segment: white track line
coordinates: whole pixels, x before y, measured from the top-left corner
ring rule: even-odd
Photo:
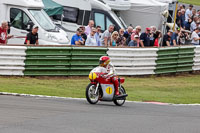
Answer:
[[[74,100],[81,100],[85,101],[87,99],[83,98],[79,98],[65,97],[52,96],[40,95],[26,94],[14,93],[4,92],[0,92],[0,95],[4,95],[17,96],[31,97],[46,98],[59,99]],[[196,103],[198,104],[181,104],[165,103],[157,104],[153,102],[148,102],[132,101],[125,101],[129,103],[145,104],[152,104],[166,106],[200,106],[200,104]]]

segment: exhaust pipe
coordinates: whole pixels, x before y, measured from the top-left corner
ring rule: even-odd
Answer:
[[[124,100],[124,98],[125,98],[129,95],[127,94],[122,94],[124,95],[115,96],[115,98],[113,99],[120,100]]]

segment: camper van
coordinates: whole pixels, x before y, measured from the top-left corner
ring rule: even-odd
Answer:
[[[76,31],[76,29],[82,25],[86,26],[88,23],[90,19],[94,20],[96,26],[98,25],[102,27],[102,31],[104,31],[108,28],[110,24],[114,24],[115,26],[115,30],[119,30],[121,28],[126,28],[126,27],[125,23],[116,16],[116,15],[111,9],[108,5],[98,0],[52,0],[55,2],[63,6],[64,7],[63,11],[63,15],[59,15],[53,16],[55,23],[62,25],[63,29],[68,33],[70,39],[72,36]]]
[[[43,9],[44,6],[42,0],[0,0],[0,10],[1,14],[0,17],[0,21],[8,21],[11,23],[10,34],[15,36],[13,37],[15,38],[9,39],[8,44],[24,44],[26,35],[31,29],[32,25],[37,25],[39,28],[38,35],[39,33],[39,43],[45,45],[49,45],[54,44],[52,45],[61,44],[69,44],[69,40],[65,31],[62,30],[55,25]]]
[[[131,6],[130,0],[98,0],[106,4],[111,7],[112,10],[120,10],[118,11],[123,10],[128,10],[132,7]]]

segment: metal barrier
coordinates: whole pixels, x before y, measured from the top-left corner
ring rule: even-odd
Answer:
[[[28,76],[67,76],[84,75],[88,75],[92,68],[93,68],[98,65],[98,61],[101,55],[106,55],[107,48],[102,48],[82,47],[28,47],[27,51],[26,62],[25,60],[26,68],[24,74]]]
[[[193,70],[198,71],[196,70],[200,70],[200,46],[196,46],[195,51],[194,49],[195,53],[194,62]]]
[[[25,68],[24,69],[25,64],[24,62],[26,54],[25,51],[26,51],[26,47],[22,46],[0,46],[0,75],[24,75],[23,72]]]
[[[156,64],[157,54],[157,48],[109,48],[108,52],[107,52],[110,57],[112,62],[116,69],[118,75],[132,75],[130,76],[139,75],[146,75],[155,74],[154,72]]]

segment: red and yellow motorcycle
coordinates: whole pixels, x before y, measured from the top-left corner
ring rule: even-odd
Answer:
[[[89,78],[91,82],[87,87],[86,90],[86,95],[87,101],[91,104],[95,104],[99,102],[97,101],[107,101],[114,102],[116,106],[121,106],[125,103],[127,95],[125,90],[123,86],[120,84],[123,84],[125,80],[124,78],[118,78],[119,82],[119,91],[120,95],[118,96],[115,95],[115,90],[114,85],[111,81],[110,79],[112,75],[107,77],[106,78],[104,73],[100,73],[92,72],[89,74]]]

